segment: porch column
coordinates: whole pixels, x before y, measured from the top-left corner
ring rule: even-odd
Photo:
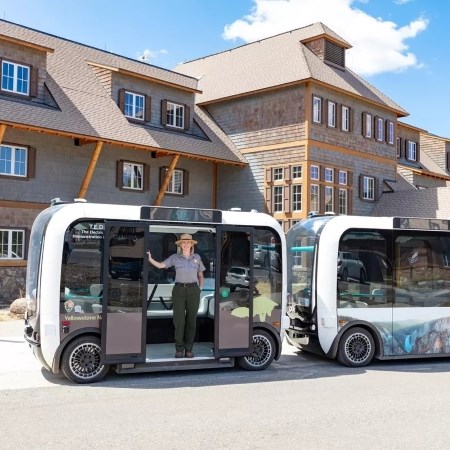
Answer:
[[[168,185],[179,158],[181,156],[179,155],[175,155],[172,160],[169,167],[165,177],[163,181],[159,192],[154,202],[154,206],[159,206],[163,198]]]
[[[102,149],[103,143],[102,141],[98,141],[95,148],[85,175],[78,194],[78,198],[85,198],[85,195],[88,188],[100,154]]]

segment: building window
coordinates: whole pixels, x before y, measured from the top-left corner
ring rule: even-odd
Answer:
[[[350,108],[346,106],[342,106],[341,109],[341,130],[344,131],[350,131]]]
[[[25,232],[24,230],[8,229],[0,229],[0,259],[24,259]]]
[[[22,177],[27,177],[27,165],[28,153],[27,148],[5,145],[0,145],[0,174],[4,175]]]
[[[319,186],[317,185],[311,185],[310,190],[310,205],[311,211],[317,211],[317,213],[320,209],[319,190]]]
[[[411,161],[417,161],[417,146],[416,142],[410,141],[406,141],[408,142],[407,153],[407,159]]]
[[[362,176],[362,199],[367,200],[371,200],[371,201],[375,200],[375,181],[374,177]]]
[[[313,96],[313,122],[318,123],[322,123],[322,101],[321,97]]]
[[[2,72],[1,89],[4,91],[28,96],[30,92],[30,67],[15,63],[7,61],[2,61]]]
[[[183,183],[184,174],[183,170],[175,169],[169,182],[168,186],[166,190],[166,193],[177,194],[182,195],[183,193],[183,189],[184,181]]]
[[[372,138],[372,115],[368,113],[363,113],[363,136],[366,138]]]
[[[124,112],[125,116],[131,118],[139,120],[144,120],[145,102],[145,96],[126,91],[125,94],[125,99]]]
[[[394,143],[394,124],[392,121],[388,120],[386,123],[386,137],[387,143],[393,145]]]
[[[292,180],[293,179],[301,179],[302,177],[302,166],[300,165],[296,166],[292,166],[291,171]]]
[[[327,121],[328,127],[336,128],[336,103],[329,101],[328,102],[328,123]]]
[[[312,165],[310,169],[310,178],[313,180],[319,180],[320,176],[319,175],[319,166],[316,166]]]
[[[282,181],[283,179],[283,168],[274,168],[273,171],[273,180],[276,181]]]
[[[347,185],[347,171],[340,170],[339,173],[339,184],[343,185]]]
[[[283,210],[283,187],[281,186],[274,186],[273,189],[273,211],[276,212],[282,212]]]
[[[327,186],[325,186],[325,212],[331,212],[334,210],[333,193],[333,187]]]
[[[325,168],[325,175],[324,173],[325,181],[328,182],[333,182],[333,178],[334,170],[331,168]]]
[[[301,184],[297,184],[292,186],[292,211],[301,211],[302,209],[302,186]]]
[[[143,164],[139,164],[127,162],[123,162],[123,170],[122,187],[126,189],[139,190],[143,190],[144,172],[144,168]]]
[[[402,139],[399,137],[397,137],[396,142],[396,152],[397,158],[399,158],[401,157]]]
[[[347,192],[349,192],[345,189],[339,189],[339,214],[347,214],[348,209],[347,208]]]
[[[381,142],[382,141],[384,140],[383,132],[384,126],[384,122],[383,118],[378,117],[377,116],[375,120],[376,132],[376,139]]]
[[[184,124],[185,107],[186,106],[170,102],[167,102],[167,114],[166,125],[174,127],[184,129]]]

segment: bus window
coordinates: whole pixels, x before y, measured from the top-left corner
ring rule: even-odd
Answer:
[[[104,228],[103,224],[98,222],[79,222],[68,227],[65,234],[61,272],[60,296],[61,300],[60,310],[62,314],[67,312],[74,313],[100,312],[102,285],[101,277]]]
[[[281,304],[282,283],[281,244],[280,239],[272,230],[266,229],[255,229],[253,251],[254,269],[255,281],[257,281],[257,289],[258,293],[271,299],[279,305]]]
[[[337,265],[338,289],[338,307],[377,307],[392,303],[391,297],[392,275],[392,267],[387,255],[387,241],[379,232],[361,231],[350,231],[342,236],[339,246]]]
[[[448,255],[450,254],[450,238],[446,236],[428,235],[411,235],[398,235],[395,240],[395,252],[397,264],[396,271],[396,281],[395,298],[396,306],[402,306],[406,305],[410,307],[428,307],[450,306],[450,271]]]

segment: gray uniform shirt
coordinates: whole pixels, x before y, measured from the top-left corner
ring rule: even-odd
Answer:
[[[204,271],[205,267],[203,264],[199,255],[194,253],[188,257],[186,257],[181,254],[173,254],[163,261],[166,267],[166,268],[174,266],[176,273],[175,282],[186,283],[198,283],[198,273]]]

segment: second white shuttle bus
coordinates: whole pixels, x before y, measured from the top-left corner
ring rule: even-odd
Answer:
[[[315,216],[294,225],[287,235],[288,259],[288,314],[291,322],[287,334],[288,342],[304,350],[318,352],[349,366],[364,366],[374,358],[384,359],[450,356],[450,221],[437,219],[380,217],[330,216]]]

